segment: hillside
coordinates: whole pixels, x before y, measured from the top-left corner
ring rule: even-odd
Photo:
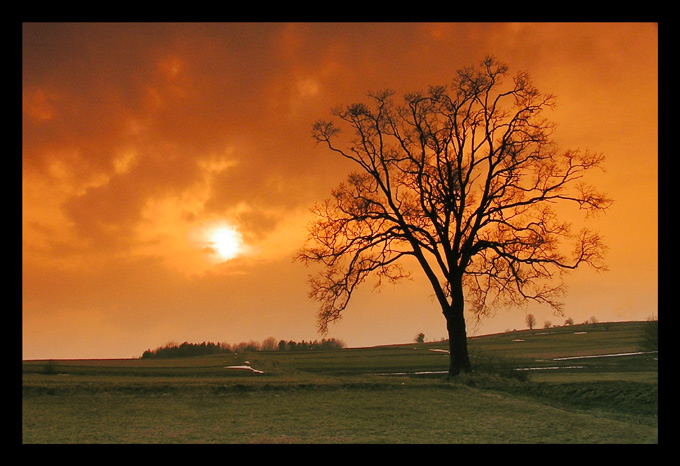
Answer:
[[[442,374],[448,367],[447,341],[358,348],[326,349],[303,351],[249,351],[181,358],[104,360],[23,361],[23,374],[119,375],[153,377],[251,377],[257,375],[277,377],[305,374],[314,374],[327,376],[397,374],[413,375]],[[470,338],[469,348],[475,371],[531,372],[531,377],[545,377],[548,372],[568,377],[571,373],[583,376],[613,378],[615,373],[627,374],[626,377],[645,376],[655,378],[658,370],[658,359],[655,354],[640,350],[646,322],[621,322],[615,323],[580,325],[547,329],[518,331]],[[226,367],[246,367],[256,370],[230,370]]]
[[[223,443],[261,442],[330,443],[499,443],[656,443],[658,419],[658,353],[640,351],[640,335],[645,323],[619,323],[615,324],[516,332],[470,338],[474,372],[447,380],[448,356],[444,342],[306,351],[261,351],[166,359],[24,361],[22,394],[24,442],[32,443],[72,442],[173,443],[200,442]]]

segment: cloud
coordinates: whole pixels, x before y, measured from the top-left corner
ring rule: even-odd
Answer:
[[[207,340],[206,329],[220,321],[220,315],[246,329],[248,306],[290,308],[291,315],[277,320],[284,328],[315,326],[314,305],[307,300],[304,268],[289,259],[304,237],[310,206],[324,198],[355,167],[313,142],[310,128],[316,120],[329,118],[333,107],[365,100],[368,92],[393,87],[399,96],[435,84],[449,84],[458,69],[491,54],[509,63],[512,71],[528,70],[541,90],[557,94],[560,143],[605,152],[611,163],[606,182],[626,201],[600,224],[613,236],[625,229],[641,242],[656,232],[656,225],[630,224],[630,205],[643,212],[655,204],[657,147],[656,26],[652,24],[306,23],[24,23],[23,32],[22,204],[23,210],[24,320],[31,330],[26,336],[28,346],[49,335],[37,321],[56,329],[73,312],[74,318],[88,320],[100,332],[124,330],[143,342],[151,327],[159,345],[173,338],[183,341],[180,328]],[[210,252],[195,241],[195,233],[221,220],[236,225],[251,250],[237,260],[222,264],[210,260]],[[631,240],[612,238],[612,255],[630,254]],[[644,247],[626,263],[653,263],[657,256]],[[192,325],[181,316],[181,308],[202,309]],[[348,319],[341,329],[351,329],[357,321]],[[621,284],[627,274],[612,269]],[[262,283],[270,283],[271,295],[263,293]],[[640,164],[641,153],[652,161]]]

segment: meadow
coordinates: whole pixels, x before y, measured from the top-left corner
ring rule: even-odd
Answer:
[[[470,349],[475,372],[447,380],[447,342],[413,343],[379,347],[305,351],[266,351],[165,359],[22,361],[22,442],[26,444],[73,443],[157,443],[436,444],[645,444],[658,442],[658,353],[640,350],[640,342],[645,322],[624,322],[521,331],[470,338]]]

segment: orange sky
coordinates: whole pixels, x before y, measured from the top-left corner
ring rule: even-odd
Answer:
[[[605,153],[607,173],[593,181],[616,201],[605,215],[588,222],[606,237],[609,272],[578,271],[570,276],[564,317],[555,317],[550,309],[530,307],[541,327],[546,320],[561,324],[569,316],[579,323],[594,316],[599,320],[643,320],[658,313],[658,30],[656,24],[377,23],[167,24],[29,24],[23,24],[23,291],[23,358],[130,358],[169,342],[238,342],[263,339],[310,340],[321,338],[316,332],[316,304],[308,299],[307,268],[291,259],[304,240],[311,205],[325,198],[353,167],[313,142],[310,129],[316,119],[330,118],[332,106],[366,101],[366,93],[390,87],[400,94],[450,82],[457,68],[478,64],[485,55],[495,55],[514,71],[527,70],[540,90],[557,96],[559,106],[549,117],[558,124],[556,139],[562,146]],[[353,346],[411,342],[422,331],[428,341],[445,337],[444,318],[416,269],[414,279],[375,293],[367,283],[328,335]],[[224,263],[217,255],[210,233],[220,226],[232,226],[242,238],[242,254]],[[524,309],[500,311],[494,318],[468,328],[470,335],[524,328]]]

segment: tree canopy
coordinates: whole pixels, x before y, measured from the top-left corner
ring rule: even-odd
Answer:
[[[465,338],[464,300],[476,315],[486,315],[499,306],[516,305],[530,300],[551,305],[559,314],[565,289],[563,281],[556,279],[564,272],[584,264],[604,270],[604,244],[598,233],[585,228],[574,232],[570,223],[559,217],[556,207],[572,204],[587,214],[605,210],[612,201],[584,181],[586,173],[602,166],[604,156],[589,151],[560,149],[553,141],[554,126],[542,114],[554,105],[554,96],[538,92],[527,72],[519,72],[508,80],[508,66],[488,57],[476,68],[462,68],[449,86],[431,86],[427,92],[406,93],[402,104],[395,103],[393,90],[371,93],[372,106],[361,103],[338,108],[332,113],[352,134],[348,137],[335,122],[319,121],[313,126],[313,137],[334,152],[354,162],[358,170],[332,192],[331,198],[314,207],[315,221],[310,225],[308,241],[296,257],[305,263],[321,263],[321,271],[310,278],[311,296],[320,302],[319,323],[321,332],[341,316],[357,286],[373,274],[379,283],[398,280],[409,275],[399,260],[405,256],[414,257],[430,282],[447,321],[450,336],[460,347],[451,353],[459,354],[464,368],[468,369],[467,352],[460,340]]]

